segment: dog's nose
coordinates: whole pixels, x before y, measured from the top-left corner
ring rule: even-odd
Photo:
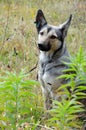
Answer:
[[[39,43],[38,46],[39,50],[44,51],[46,51],[47,47],[46,45]]]
[[[49,43],[45,45],[46,44],[43,44],[39,43],[38,46],[41,51],[49,51],[51,47],[51,45]]]
[[[44,47],[44,45],[40,43],[39,42],[38,46],[40,50]]]

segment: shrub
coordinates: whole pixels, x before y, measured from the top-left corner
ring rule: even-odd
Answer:
[[[62,97],[62,101],[61,102],[57,101],[54,101],[54,107],[50,112],[52,116],[50,120],[49,121],[54,123],[54,124],[58,130],[71,130],[73,128],[81,128],[81,123],[82,125],[84,121],[79,120],[79,113],[85,112],[84,107],[84,106],[86,102],[85,99],[86,101],[86,57],[83,51],[82,47],[80,47],[79,51],[75,57],[74,56],[70,57],[70,63],[66,63],[69,67],[65,70],[63,75],[58,78],[64,78],[69,81],[68,82],[68,83],[61,86],[58,90],[64,90],[64,92],[60,94],[64,94],[60,97]],[[65,94],[67,98],[65,100],[63,96],[63,95]],[[82,105],[82,101],[84,101],[83,103]]]

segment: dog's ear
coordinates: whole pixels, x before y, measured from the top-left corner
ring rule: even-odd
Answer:
[[[47,22],[42,11],[43,10],[38,9],[40,10],[37,11],[36,20],[34,23],[36,23],[36,27],[38,32],[39,34],[39,32],[43,26],[47,24]]]
[[[61,25],[60,24],[60,29],[62,33],[62,37],[65,38],[67,35],[68,29],[70,25],[72,18],[72,13],[69,18],[66,22]]]

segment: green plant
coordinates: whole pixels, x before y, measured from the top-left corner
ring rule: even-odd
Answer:
[[[53,122],[56,127],[57,128],[59,129],[57,130],[71,130],[73,128],[80,128],[80,122],[78,122],[77,117],[77,113],[82,112],[83,110],[82,106],[79,104],[78,103],[75,99],[68,100],[62,99],[62,100],[61,102],[57,101],[54,101],[54,108],[51,110],[50,111],[51,115],[53,116],[49,121]]]
[[[23,71],[17,74],[16,72],[10,72],[6,71],[4,75],[3,73],[3,76],[0,76],[0,109],[1,113],[2,113],[0,117],[1,127],[2,129],[6,127],[6,129],[11,129],[11,128],[15,130],[23,123],[28,122],[32,120],[34,123],[39,119],[37,119],[40,115],[37,118],[37,113],[35,105],[32,104],[32,102],[36,97],[36,96],[33,92],[33,86],[38,84],[39,83],[33,80],[28,80],[27,77],[28,75]]]
[[[77,57],[71,57],[69,63],[64,63],[67,64],[69,66],[64,72],[64,74],[58,78],[64,78],[69,81],[68,82],[68,83],[61,86],[58,90],[59,91],[64,91],[60,94],[62,94],[61,102],[57,101],[54,101],[54,107],[50,112],[52,116],[50,120],[51,123],[52,121],[58,130],[71,130],[72,128],[76,128],[80,129],[81,128],[81,124],[83,124],[83,122],[82,122],[78,119],[79,113],[81,113],[85,111],[84,109],[84,105],[81,103],[82,99],[86,99],[86,68],[86,57],[83,51],[82,47],[80,47],[79,51],[76,56]],[[64,95],[66,95],[66,98],[64,98]]]
[[[76,56],[69,57],[71,58],[69,60],[71,61],[68,63],[64,63],[67,64],[68,68],[65,70],[64,71],[64,75],[63,75],[58,78],[64,78],[69,81],[68,82],[68,83],[64,85],[60,86],[62,87],[58,89],[60,89],[64,88],[68,93],[68,99],[69,97],[71,98],[73,97],[78,99],[85,98],[86,94],[86,93],[84,93],[86,90],[86,55],[83,50],[81,46],[77,54],[76,55]],[[68,91],[68,85],[70,88],[71,93]]]

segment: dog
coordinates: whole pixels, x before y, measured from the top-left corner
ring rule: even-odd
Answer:
[[[40,82],[42,87],[42,91],[44,96],[44,102],[46,110],[48,110],[52,108],[52,100],[59,100],[61,99],[61,95],[58,95],[58,88],[63,84],[67,82],[67,80],[63,79],[57,79],[57,77],[63,74],[63,70],[64,70],[68,67],[62,62],[69,62],[68,58],[66,57],[69,57],[69,52],[68,54],[67,48],[65,43],[65,39],[67,35],[68,30],[71,23],[72,17],[72,15],[71,14],[67,21],[62,24],[58,26],[49,25],[46,20],[44,15],[43,11],[39,9],[37,12],[36,19],[35,24],[36,22],[36,27],[38,35],[38,40],[37,45],[40,51],[39,58],[39,65],[38,78]]]

